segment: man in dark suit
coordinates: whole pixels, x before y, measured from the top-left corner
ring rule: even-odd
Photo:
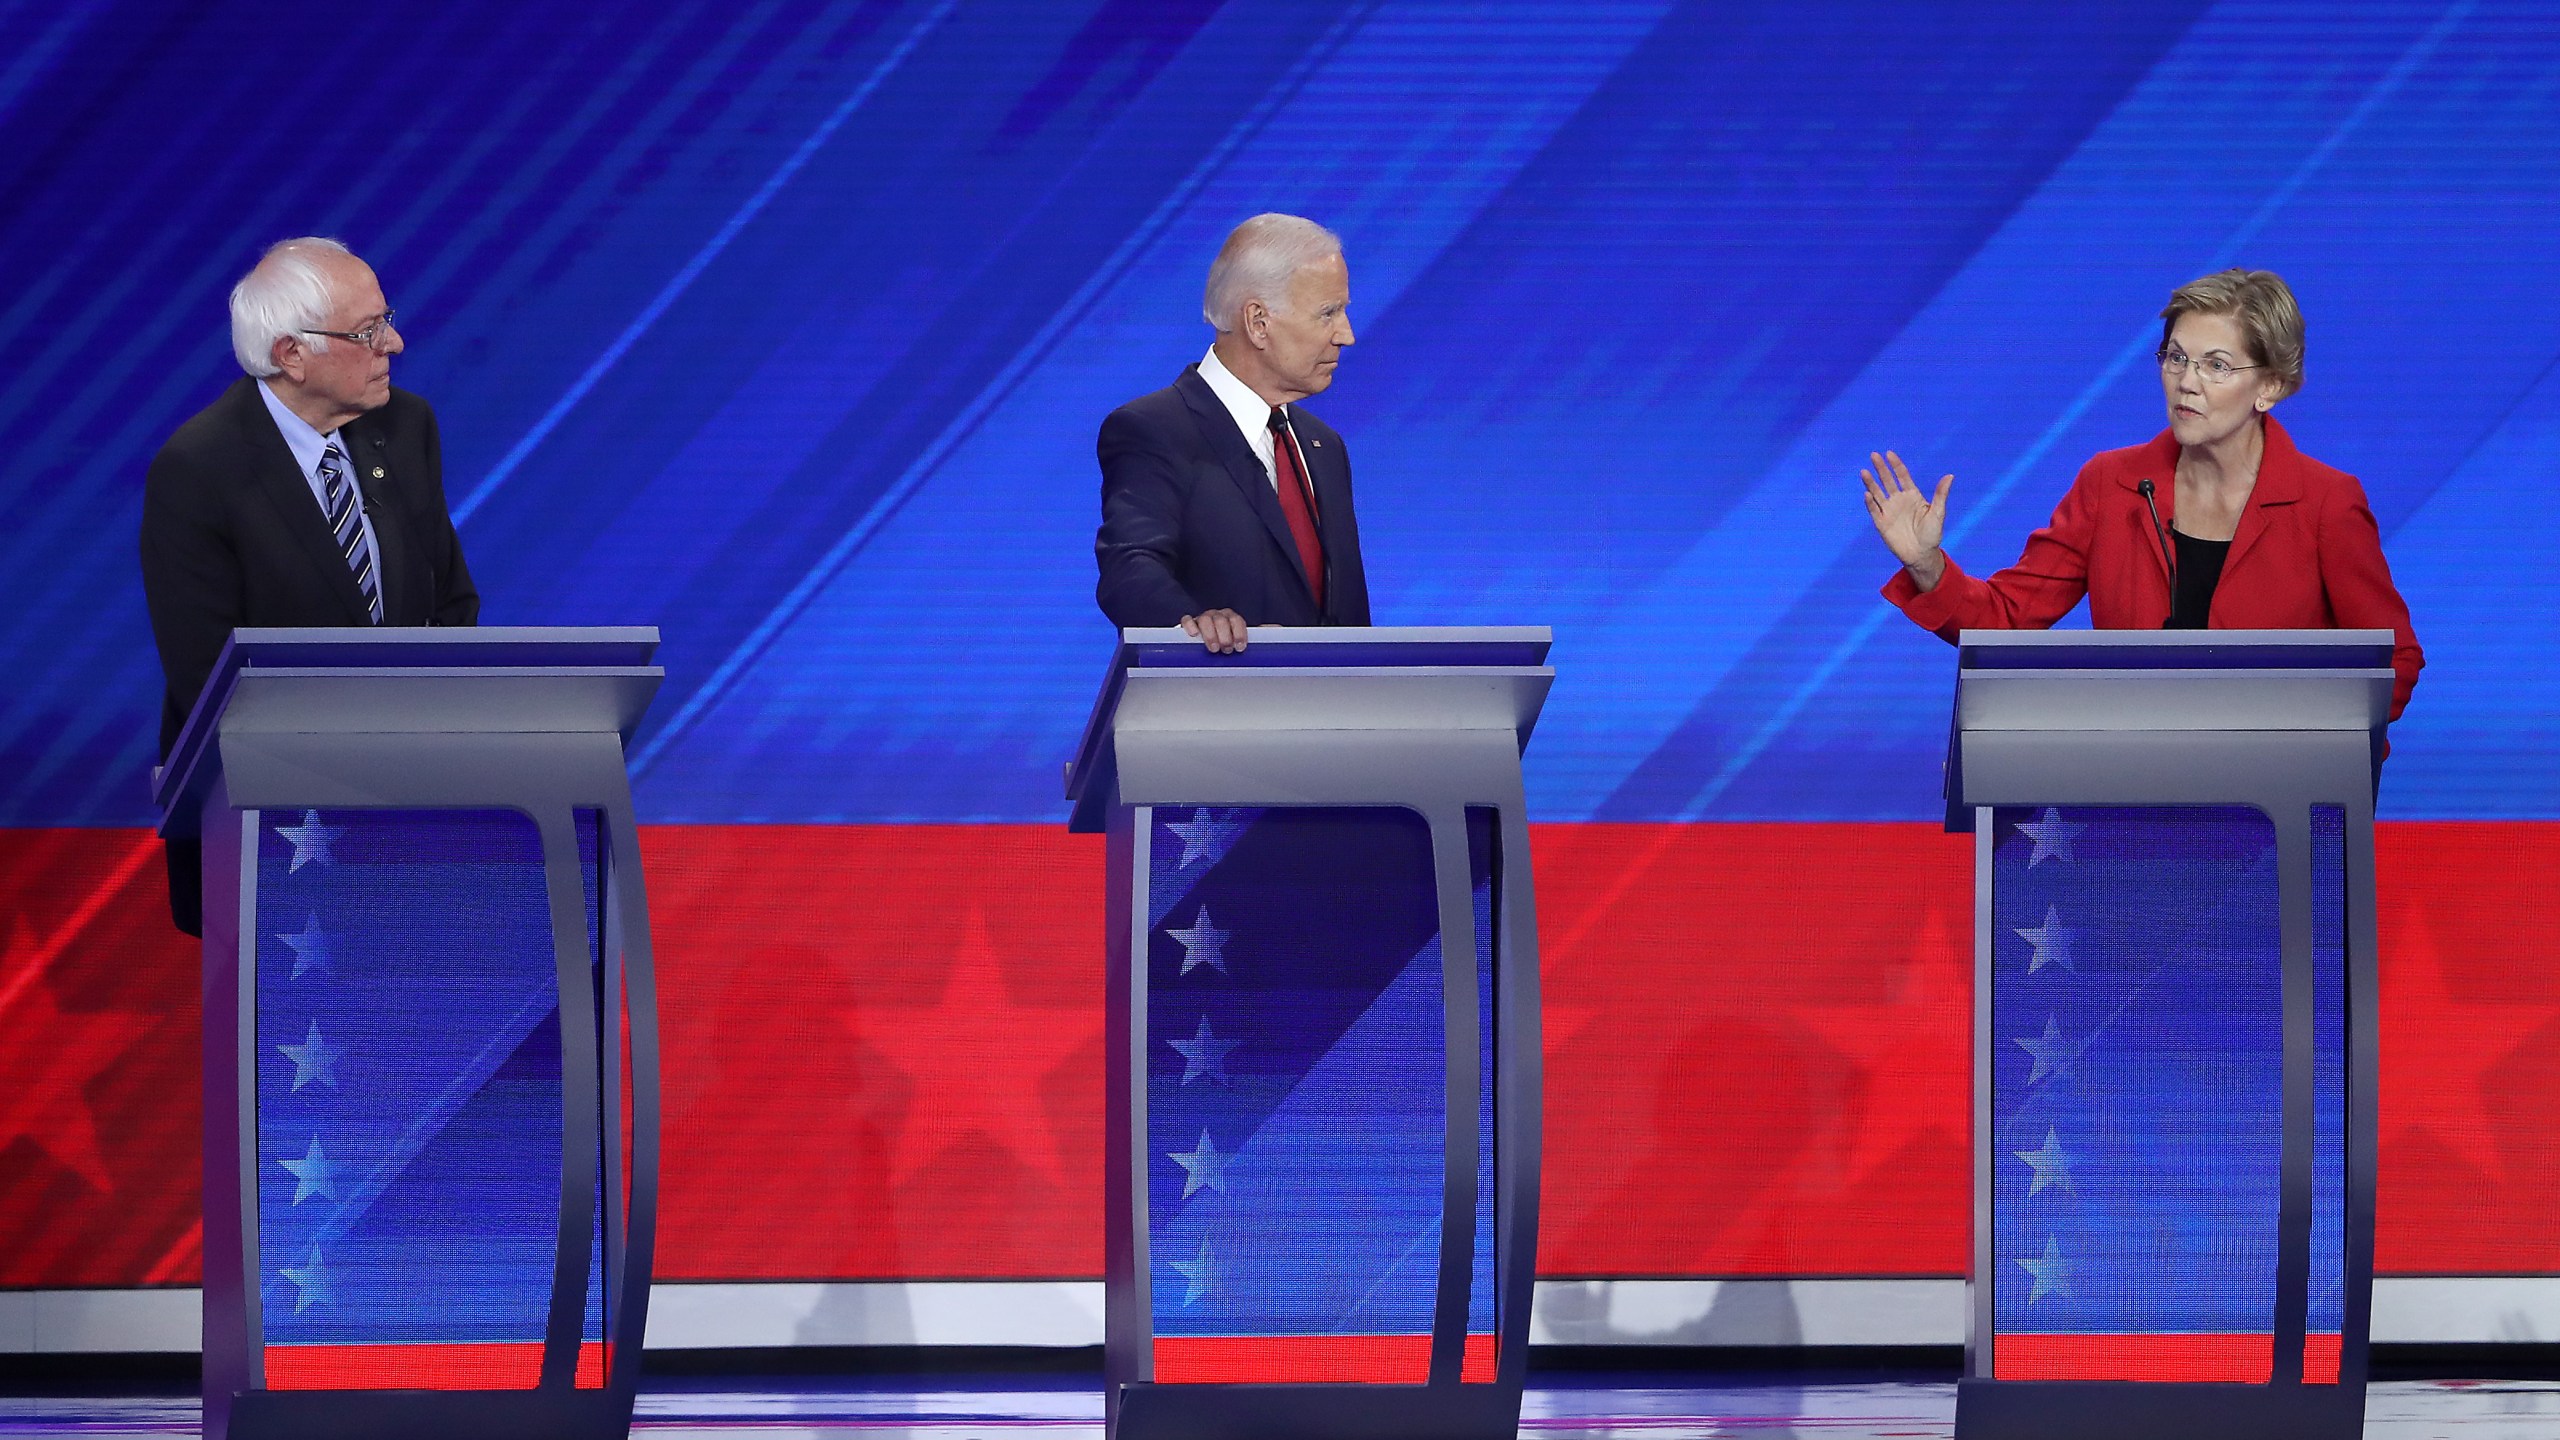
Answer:
[[[1329,387],[1342,349],[1352,344],[1347,272],[1338,236],[1303,218],[1267,213],[1246,221],[1228,237],[1209,273],[1203,315],[1218,333],[1207,355],[1168,387],[1127,403],[1105,419],[1098,441],[1103,516],[1096,543],[1099,605],[1116,626],[1180,626],[1217,653],[1242,651],[1246,625],[1371,624],[1346,450],[1339,435],[1296,403]]]
[[[235,626],[471,625],[480,607],[445,501],[436,418],[425,400],[389,384],[390,359],[405,348],[373,270],[334,240],[306,236],[276,244],[231,293],[232,347],[246,375],[180,428],[154,457],[147,475],[140,543],[144,588],[165,680],[159,749],[164,759]],[[172,841],[168,853],[173,920],[189,934],[201,932],[197,845]]]

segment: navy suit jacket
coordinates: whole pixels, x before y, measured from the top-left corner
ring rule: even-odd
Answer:
[[[1230,608],[1255,625],[1369,625],[1370,609],[1358,538],[1348,455],[1339,434],[1299,406],[1290,411],[1315,491],[1327,567],[1326,601],[1319,611],[1271,480],[1228,411],[1194,367],[1187,367],[1172,386],[1132,400],[1105,419],[1096,445],[1102,480],[1102,522],[1096,538],[1098,604],[1116,627],[1162,627],[1208,610]]]

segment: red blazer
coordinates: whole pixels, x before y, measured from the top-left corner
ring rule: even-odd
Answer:
[[[1953,643],[1962,629],[2047,628],[2088,595],[2095,628],[2158,629],[2170,615],[2171,578],[2138,483],[2152,479],[2162,525],[2174,523],[2176,440],[2166,430],[2145,445],[2100,453],[2087,462],[2046,526],[2032,533],[2018,562],[1985,581],[1963,572],[1950,557],[1939,585],[1925,594],[1900,570],[1881,592],[1915,621]],[[2259,478],[2245,506],[2211,605],[2207,624],[2214,629],[2389,628],[2395,632],[2393,719],[2404,709],[2424,662],[2404,600],[2395,589],[2380,547],[2378,525],[2355,478],[2301,454],[2279,422],[2267,416]]]

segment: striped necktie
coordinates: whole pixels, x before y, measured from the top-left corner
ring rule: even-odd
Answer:
[[[353,574],[374,623],[381,623],[383,611],[372,555],[364,542],[364,533],[354,496],[355,487],[346,480],[344,457],[335,439],[329,442],[319,465],[329,524],[340,551]]]

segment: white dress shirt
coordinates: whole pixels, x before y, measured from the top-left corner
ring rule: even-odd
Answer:
[[[1198,372],[1234,419],[1277,492],[1273,436],[1269,428],[1269,417],[1274,407],[1233,374],[1221,361],[1213,345],[1198,367]]]
[[[341,455],[345,483],[356,488],[357,515],[365,554],[372,560],[378,588],[382,570],[370,517],[363,507],[363,491],[355,474],[357,461],[351,446],[334,431],[325,436],[289,409],[274,393],[263,378],[256,384],[270,414],[298,464],[326,525],[329,510],[325,487],[318,472],[328,445],[335,440]]]

